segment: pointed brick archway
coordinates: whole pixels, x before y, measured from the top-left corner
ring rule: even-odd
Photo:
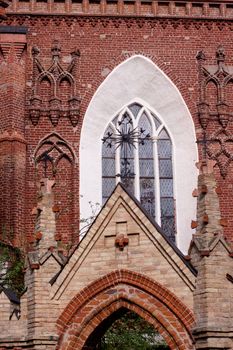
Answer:
[[[164,286],[141,274],[126,270],[118,270],[98,279],[86,287],[73,298],[62,313],[57,322],[58,331],[60,336],[57,349],[62,350],[66,350],[77,349],[75,350],[87,349],[86,344],[93,333],[109,316],[123,308],[133,311],[153,325],[156,329],[163,337],[171,350],[190,350],[194,348],[191,330],[194,324],[194,317],[192,312],[186,305]]]

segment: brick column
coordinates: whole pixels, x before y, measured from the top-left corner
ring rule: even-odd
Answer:
[[[1,104],[0,133],[0,186],[1,190],[0,207],[0,238],[8,241],[12,241],[19,246],[23,244],[24,230],[24,222],[25,180],[26,158],[26,143],[24,137],[25,99],[25,77],[26,57],[25,53],[26,45],[26,28],[6,26],[0,27],[0,48],[1,52],[0,63],[0,100]]]
[[[219,190],[216,184],[213,172],[214,161],[204,161],[199,163],[200,174],[198,179],[197,202],[197,228],[192,240],[189,253],[190,254],[192,263],[198,271],[196,283],[196,288],[193,295],[194,299],[194,312],[196,321],[196,325],[193,331],[196,349],[216,350],[219,349],[232,349],[233,321],[232,304],[232,296],[233,286],[228,277],[233,272],[233,262],[230,248],[224,238],[223,233],[223,225],[225,222],[221,216],[220,211],[218,195]]]

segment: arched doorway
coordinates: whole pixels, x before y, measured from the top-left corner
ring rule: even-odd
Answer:
[[[191,328],[194,323],[194,318],[190,309],[171,292],[166,288],[160,284],[140,274],[125,270],[117,270],[95,281],[85,288],[73,298],[57,321],[57,325],[60,336],[58,350],[69,350],[73,349],[82,350],[88,345],[93,334],[99,330],[99,338],[105,330],[107,321],[125,309],[133,311],[152,325],[162,336],[171,350],[193,350],[193,344],[191,332]]]
[[[156,330],[154,326],[134,312],[130,311],[126,308],[122,307],[105,319],[92,333],[87,340],[83,348],[83,349],[88,350],[158,350],[168,350],[170,349],[164,340]]]

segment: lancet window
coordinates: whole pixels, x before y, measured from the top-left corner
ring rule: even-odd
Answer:
[[[155,219],[169,239],[175,242],[176,223],[175,222],[175,204],[173,188],[173,147],[170,135],[164,124],[152,111],[138,103],[133,103],[120,111],[113,119],[107,127],[104,134],[102,149],[102,195],[103,205],[111,193],[116,185],[120,180],[124,185],[139,201],[148,214]]]

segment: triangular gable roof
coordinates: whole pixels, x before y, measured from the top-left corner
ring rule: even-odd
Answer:
[[[141,225],[143,226],[143,230],[149,234],[151,240],[161,252],[162,255],[166,254],[166,259],[172,260],[177,267],[191,289],[194,288],[194,280],[197,273],[195,269],[176,246],[166,237],[161,228],[147,212],[142,207],[138,200],[124,188],[123,184],[118,184],[98,215],[85,236],[80,242],[67,262],[67,263],[57,275],[52,278],[51,282],[52,286],[51,295],[53,297],[61,295],[71,280],[76,270],[75,267],[81,259],[85,259],[85,256],[89,253],[97,238],[96,236],[100,234],[99,229],[103,230],[108,225],[107,217],[112,216],[116,210],[117,202],[121,201],[127,210],[133,214],[136,220],[140,220]]]

